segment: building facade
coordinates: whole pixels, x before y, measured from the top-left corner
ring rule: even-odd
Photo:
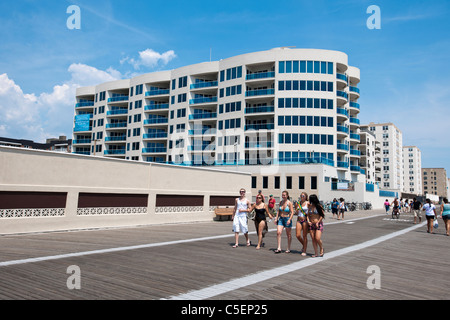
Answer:
[[[271,50],[240,55],[219,61],[201,63],[167,71],[146,74],[130,79],[116,81],[77,89],[74,128],[74,153],[152,162],[159,162],[189,165],[256,165],[320,163],[337,169],[341,180],[356,180],[355,175],[361,174],[359,145],[360,141],[358,115],[360,111],[358,84],[360,80],[359,69],[348,65],[348,58],[345,53],[326,50],[277,48]]]
[[[380,151],[381,153],[380,142],[376,138],[374,134],[365,127],[360,128],[360,134],[361,138],[359,147],[361,154],[360,164],[361,168],[365,171],[366,182],[373,184],[377,183],[380,184],[381,182],[381,160]]]
[[[422,171],[421,152],[419,148],[415,146],[403,146],[403,157],[404,179],[404,192],[420,195],[422,194]]]
[[[380,187],[393,190],[403,191],[404,186],[403,157],[402,132],[392,123],[382,123],[378,124],[370,123],[361,127],[362,130],[367,130],[371,132],[375,135],[377,141],[379,141],[381,150],[380,154],[381,158]]]
[[[423,193],[426,195],[434,195],[440,197],[447,197],[448,193],[448,181],[447,174],[445,168],[422,168]]]

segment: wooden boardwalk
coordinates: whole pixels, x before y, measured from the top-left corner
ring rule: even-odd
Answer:
[[[237,290],[219,291],[209,299],[237,300],[358,299],[378,300],[383,299],[448,299],[450,280],[447,275],[450,268],[450,237],[445,236],[444,227],[440,219],[440,226],[435,234],[427,234],[425,225],[396,237],[362,249],[339,255],[329,259],[302,257],[299,253],[301,246],[294,234],[291,253],[274,254],[276,243],[275,227],[272,223],[265,239],[265,247],[255,251],[255,245],[244,247],[244,236],[240,236],[241,247],[235,249],[231,247],[234,242],[230,221],[138,227],[130,228],[0,236],[0,300],[105,299],[111,300],[136,299],[166,299],[212,286],[251,276],[263,271],[279,270],[280,267],[314,259],[314,265],[279,274],[273,273],[272,277],[260,282],[243,286]],[[337,251],[412,227],[412,215],[402,215],[400,221],[394,221],[380,211],[361,211],[346,214],[346,220],[338,221],[327,214],[323,239],[326,257]],[[367,283],[369,275],[366,268],[374,265],[380,268],[380,289],[368,290]],[[79,266],[81,289],[68,289],[67,281],[71,274],[67,272],[69,266]],[[286,237],[283,233],[282,248],[286,249]],[[249,234],[253,244],[257,240],[255,234]],[[253,221],[249,221],[250,231],[254,231]],[[313,253],[311,241],[307,253]],[[26,259],[46,257],[41,261]],[[369,216],[373,217],[357,220],[353,219]]]

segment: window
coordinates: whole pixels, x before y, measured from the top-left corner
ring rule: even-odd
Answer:
[[[304,189],[305,187],[305,182],[304,184],[305,180],[305,177],[303,176],[299,176],[299,189]]]
[[[268,187],[268,178],[267,176],[263,176],[263,189],[267,189]]]
[[[316,176],[312,176],[311,179],[311,189],[313,190],[317,189],[317,178]]]
[[[276,189],[280,189],[280,178],[279,176],[275,176],[274,179],[274,188]]]
[[[250,177],[252,178],[252,188],[255,188],[253,189],[257,188],[257,177],[254,176]]]
[[[292,189],[292,176],[287,176],[286,179],[286,188],[288,189]]]

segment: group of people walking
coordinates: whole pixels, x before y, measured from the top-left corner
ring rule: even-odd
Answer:
[[[260,192],[256,197],[256,201],[253,205],[245,196],[246,190],[241,188],[240,193],[240,197],[235,200],[235,204],[233,216],[233,230],[235,234],[235,243],[234,248],[238,247],[239,233],[242,232],[246,239],[246,246],[251,245],[248,235],[248,228],[247,213],[255,211],[254,221],[258,236],[258,243],[255,249],[259,250],[264,245],[262,241],[268,229],[267,215],[277,226],[277,249],[273,252],[278,253],[282,253],[281,244],[282,233],[284,228],[287,238],[287,248],[284,252],[291,253],[292,235],[292,228],[294,216],[297,215],[296,228],[296,236],[302,245],[301,255],[305,257],[308,243],[308,234],[310,235],[315,254],[312,257],[324,256],[324,250],[321,237],[323,230],[324,210],[315,194],[309,197],[306,193],[302,192],[298,202],[293,202],[289,199],[289,195],[288,191],[282,191],[282,199],[276,213],[275,208],[276,201],[271,194],[267,205],[263,196]]]
[[[406,212],[410,212],[414,213],[414,224],[416,224],[418,219],[420,224],[422,220],[421,215],[421,211],[425,211],[425,216],[427,220],[427,233],[433,233],[434,226],[434,222],[439,216],[436,212],[436,207],[428,197],[424,205],[417,198],[413,198],[408,205],[408,201],[399,200],[396,197],[391,204],[387,198],[384,203],[387,214],[388,212],[391,206],[392,206],[393,213],[398,215],[401,211]],[[444,222],[447,237],[450,235],[450,205],[447,198],[444,198],[440,207],[441,216]]]

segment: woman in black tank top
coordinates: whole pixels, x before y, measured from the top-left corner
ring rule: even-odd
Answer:
[[[266,218],[266,213],[272,220],[273,217],[269,210],[267,205],[263,202],[264,200],[261,194],[258,194],[256,198],[256,203],[251,206],[252,207],[248,209],[248,213],[255,209],[255,216],[254,218],[255,226],[258,236],[258,244],[256,248],[258,251],[263,244],[262,241],[263,238],[268,229]]]

